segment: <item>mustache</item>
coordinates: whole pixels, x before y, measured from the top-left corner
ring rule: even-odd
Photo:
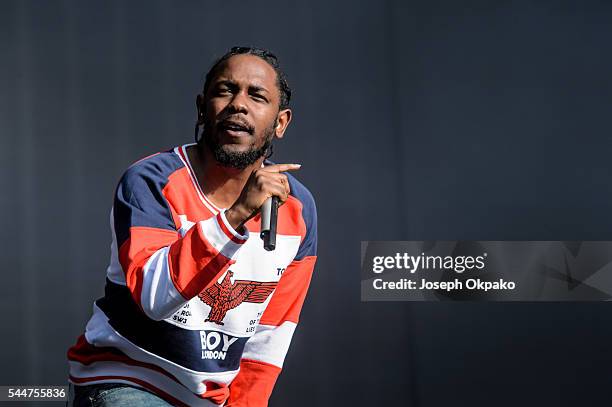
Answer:
[[[253,126],[245,119],[238,116],[229,116],[217,122],[216,127],[219,128],[219,127],[224,128],[231,126],[240,128],[246,131],[250,134],[253,134],[254,130],[255,130]]]

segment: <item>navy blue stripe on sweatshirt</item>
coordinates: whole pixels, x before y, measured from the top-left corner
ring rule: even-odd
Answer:
[[[113,206],[115,234],[119,248],[129,236],[129,228],[135,226],[142,226],[172,230],[176,230],[169,206],[162,192],[168,181],[169,176],[184,165],[178,156],[171,151],[167,151],[152,156],[137,162],[127,169],[123,175],[117,187]]]
[[[106,279],[105,296],[96,301],[96,305],[102,310],[109,319],[109,324],[121,335],[137,346],[160,357],[192,370],[200,372],[220,372],[236,370],[240,367],[240,360],[248,337],[236,337],[211,329],[201,331],[184,329],[164,321],[155,321],[148,318],[135,304],[127,287],[114,283]],[[224,352],[223,349],[225,344],[230,344]],[[202,346],[202,338],[208,346]]]
[[[291,194],[302,203],[302,216],[305,222],[306,228],[306,235],[300,246],[296,255],[295,260],[300,260],[308,256],[317,256],[317,213],[314,199],[309,190],[294,177],[290,174],[287,173]]]

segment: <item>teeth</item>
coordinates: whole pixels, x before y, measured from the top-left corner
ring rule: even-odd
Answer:
[[[232,125],[227,125],[229,126],[225,126],[226,128],[230,130],[241,131],[245,131],[247,130],[243,127],[240,127]]]

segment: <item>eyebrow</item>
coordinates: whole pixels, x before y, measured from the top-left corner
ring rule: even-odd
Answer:
[[[225,80],[221,80],[214,85],[217,86],[223,85],[232,88],[236,88],[237,86],[236,82],[232,81],[228,79],[223,79]],[[265,87],[264,87],[257,85],[249,85],[249,91],[262,92],[270,93],[269,92]]]
[[[269,92],[266,88],[259,86],[255,85],[251,85],[250,87],[249,85],[249,90],[260,92]]]

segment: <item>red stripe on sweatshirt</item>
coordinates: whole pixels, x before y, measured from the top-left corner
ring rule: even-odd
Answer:
[[[216,219],[221,228],[224,233],[229,239],[235,243],[239,244],[243,244],[247,240],[239,238],[232,233],[225,224],[221,215],[221,213],[217,214]]]
[[[129,236],[119,249],[119,260],[125,274],[126,284],[130,291],[135,302],[141,307],[141,295],[143,280],[143,267],[152,255],[158,250],[175,242],[180,236],[177,231],[168,230],[149,227],[135,226],[129,229]]]
[[[316,260],[316,256],[308,256],[298,261],[293,261],[284,272],[270,301],[260,320],[260,324],[266,325],[279,326],[285,321],[290,321],[298,324],[299,317],[307,292]]]
[[[262,362],[243,359],[241,363],[240,371],[230,385],[230,396],[228,402],[225,407],[235,407],[242,406],[263,407],[268,405],[268,400],[272,392],[275,383],[281,371],[279,367]]]
[[[235,261],[228,258],[215,249],[215,247],[205,238],[199,225],[194,225],[183,238],[172,244],[169,253],[170,275],[175,286],[181,295],[188,300],[194,297],[214,282]]]
[[[109,347],[97,347],[88,343],[84,335],[81,335],[74,346],[69,349],[68,354],[68,359],[86,365],[90,365],[97,362],[119,362],[127,365],[140,367],[152,370],[166,376],[171,379],[179,385],[185,387],[176,377],[159,366],[144,362],[137,361],[130,358],[122,352],[115,348]],[[207,391],[201,394],[192,393],[199,398],[212,400],[217,404],[221,404],[226,400],[229,395],[229,390],[226,385],[208,381],[204,384],[206,384]],[[86,379],[76,379],[80,381]]]

